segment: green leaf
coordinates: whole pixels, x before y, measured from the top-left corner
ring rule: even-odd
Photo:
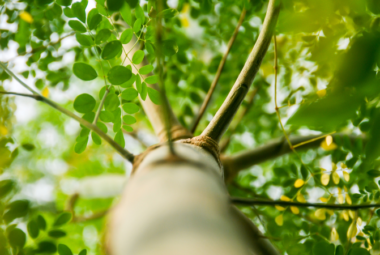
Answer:
[[[167,9],[162,11],[156,16],[159,17],[160,17],[168,19],[175,17],[177,14],[178,16],[178,11],[175,9]]]
[[[1,181],[0,182],[0,198],[2,198],[4,197],[11,192],[15,185],[15,182],[11,180],[3,180]]]
[[[159,105],[161,104],[161,100],[160,93],[156,90],[152,88],[148,87],[147,88],[147,92],[149,96],[149,97],[154,104]]]
[[[82,249],[84,250],[80,251],[78,255],[87,255],[87,250],[86,249]]]
[[[117,39],[106,44],[103,50],[102,54],[102,58],[105,60],[107,60],[120,56],[122,52],[122,44]]]
[[[55,244],[49,241],[43,241],[38,244],[37,254],[38,253],[50,253],[48,254],[54,253],[58,250],[57,249]]]
[[[164,40],[163,43],[163,49],[164,55],[169,56],[171,56],[177,53],[178,51],[178,46],[175,40]]]
[[[380,175],[380,170],[378,170],[372,169],[374,170],[370,170],[366,173],[370,176],[373,177],[379,177]]]
[[[153,75],[148,77],[145,79],[145,82],[148,84],[154,84],[158,82],[158,77],[157,75]]]
[[[74,30],[78,32],[83,33],[87,32],[87,30],[84,25],[80,22],[76,20],[70,20],[68,23],[69,26]]]
[[[132,17],[131,10],[128,4],[124,4],[120,10],[120,13],[125,22],[129,25],[132,26]]]
[[[336,248],[335,255],[344,255],[344,251],[342,245],[340,245],[336,246]]]
[[[136,119],[132,116],[129,115],[125,115],[123,118],[124,123],[128,125],[130,125],[136,123]]]
[[[149,74],[149,73],[153,71],[153,66],[151,65],[148,65],[144,66],[139,69],[139,73],[143,75]]]
[[[143,61],[144,57],[144,52],[141,50],[137,50],[134,54],[132,58],[132,63],[135,64],[139,64]]]
[[[135,10],[135,14],[137,19],[140,19],[143,24],[145,20],[145,16],[144,11],[140,5],[136,5]]]
[[[78,96],[76,98],[73,105],[75,110],[80,113],[84,113],[91,112],[94,108],[96,104],[96,102],[94,98],[90,95],[85,93]]]
[[[122,34],[121,35],[120,40],[122,44],[126,44],[130,42],[133,36],[133,32],[131,28],[127,28],[129,29],[124,30]]]
[[[98,123],[96,125],[105,133],[107,133],[108,130],[106,125],[100,122],[96,122]]]
[[[125,142],[123,133],[120,129],[116,134],[114,140],[116,142],[122,147],[124,148],[125,146]]]
[[[113,12],[119,11],[123,6],[124,2],[125,1],[115,0],[105,0],[107,1],[107,5],[108,9],[109,10]]]
[[[63,12],[66,17],[70,18],[74,18],[75,17],[73,13],[72,12],[71,8],[64,8]]]
[[[140,31],[142,23],[141,19],[137,19],[134,24],[133,26],[133,30],[136,34],[137,33]]]
[[[106,122],[112,122],[114,120],[114,116],[112,112],[108,111],[101,111],[99,117],[101,121]]]
[[[38,215],[36,219],[36,221],[40,230],[46,230],[47,225],[46,222],[46,221],[43,216],[39,215]]]
[[[76,17],[81,21],[84,23],[86,22],[86,18],[85,7],[79,2],[77,2],[73,4],[71,8],[74,15]]]
[[[313,250],[312,248],[313,254],[314,255],[334,255],[335,251],[335,247],[334,244],[329,243],[325,241],[317,241],[313,246]]]
[[[145,101],[147,96],[147,86],[145,82],[144,81],[141,85],[141,90],[140,95],[143,101]]]
[[[133,132],[133,128],[129,126],[125,125],[123,125],[123,129],[128,132]]]
[[[9,243],[12,248],[19,248],[19,249],[24,247],[26,242],[26,234],[21,230],[17,228],[15,228],[11,230],[10,231],[8,234],[8,237]]]
[[[90,30],[96,29],[96,28],[102,20],[102,16],[101,16],[96,8],[93,8],[88,14],[87,20],[87,24]]]
[[[121,95],[121,98],[127,101],[131,101],[137,97],[138,96],[138,92],[133,88],[128,88],[124,90]]]
[[[72,1],[73,0],[56,0],[56,3],[61,6],[70,6]]]
[[[108,73],[108,79],[112,85],[120,85],[125,82],[129,80],[131,78],[132,74],[131,70],[123,66],[115,66],[111,68]]]
[[[3,216],[3,220],[7,223],[9,223],[13,221],[14,219],[23,217],[28,213],[29,207],[29,201],[27,200],[17,200],[11,203],[6,207],[8,210]]]
[[[85,47],[89,47],[93,46],[94,43],[92,38],[90,36],[79,33],[76,33],[76,38],[79,44]]]
[[[63,244],[59,244],[58,247],[58,254],[61,255],[73,255],[73,254],[69,247]]]
[[[48,235],[53,238],[61,238],[66,236],[67,235],[66,232],[65,232],[61,230],[52,230],[48,232]],[[59,247],[58,248],[59,250]]]
[[[366,249],[359,247],[353,247],[353,248],[349,250],[348,255],[370,255],[370,254]]]
[[[342,93],[340,94],[334,94],[326,95],[326,96],[314,102],[301,104],[301,105],[295,114],[288,120],[287,124],[299,126],[308,126],[309,128],[323,131],[327,132],[331,131],[335,131],[337,127],[355,115],[355,112],[359,105],[359,101],[356,99]]]
[[[39,233],[39,226],[36,220],[33,219],[29,221],[27,225],[27,229],[30,237],[32,237],[34,239],[38,237]]]
[[[91,136],[93,141],[96,145],[101,145],[102,142],[100,136],[93,132],[91,132]]]
[[[365,150],[366,152],[366,164],[371,165],[373,161],[375,161],[380,155],[380,142],[379,144],[380,138],[380,131],[379,133],[380,127],[380,110],[377,110],[373,117],[373,123],[368,135],[369,136],[367,142]],[[368,174],[372,171],[379,171],[375,173],[378,174],[380,171],[376,170],[371,170]]]
[[[73,73],[80,79],[85,81],[89,81],[94,79],[98,77],[97,73],[93,67],[85,63],[80,62],[76,62],[73,66]]]
[[[139,93],[141,93],[142,89],[141,80],[139,75],[137,75],[135,76],[136,80],[136,88]]]
[[[139,107],[136,104],[132,103],[126,103],[123,105],[123,109],[126,113],[131,114],[133,114],[139,111]]]
[[[120,104],[120,101],[117,95],[113,93],[109,94],[108,94],[105,100],[104,105],[106,110],[111,112],[117,109]]]
[[[54,227],[58,227],[63,225],[67,223],[71,220],[72,216],[73,215],[69,212],[64,212],[60,214],[56,219],[53,224]]]
[[[96,34],[95,38],[95,42],[97,45],[100,44],[105,43],[111,35],[112,34],[110,30],[108,29],[102,29]]]

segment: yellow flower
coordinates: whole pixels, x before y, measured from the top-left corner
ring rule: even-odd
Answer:
[[[27,12],[24,11],[19,14],[19,15],[21,19],[29,23],[32,23],[33,21],[33,17]]]

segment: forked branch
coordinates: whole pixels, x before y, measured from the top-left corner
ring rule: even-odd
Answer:
[[[200,108],[199,112],[195,118],[194,123],[193,123],[190,131],[193,133],[195,132],[198,125],[207,108],[213,94],[222,72],[226,62],[229,53],[235,41],[238,34],[240,28],[244,20],[246,13],[245,7],[241,14],[237,25],[233,33],[233,34],[228,43],[226,52],[224,54],[220,62],[215,76],[204,100]]]
[[[4,69],[7,73],[13,77],[23,86],[34,94],[27,94],[12,92],[6,92],[2,91],[1,94],[6,94],[22,96],[28,97],[44,103],[59,111],[69,117],[74,119],[87,128],[91,130],[97,134],[101,137],[107,142],[123,157],[132,163],[133,163],[134,155],[129,152],[122,147],[117,143],[109,136],[105,133],[97,126],[85,120],[57,104],[44,96],[40,95],[25,83],[22,81],[2,63],[0,63],[0,67]]]
[[[202,136],[208,136],[218,142],[228,127],[231,121],[235,115],[246,95],[250,87],[266,53],[275,29],[280,9],[280,4],[278,0],[269,0],[268,6],[266,15],[262,29],[256,42],[245,64],[236,81],[225,100],[205,130],[203,131]]]

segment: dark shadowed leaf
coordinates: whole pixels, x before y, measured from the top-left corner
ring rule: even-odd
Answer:
[[[56,219],[53,224],[53,226],[58,227],[63,225],[67,223],[71,220],[72,216],[73,215],[69,212],[64,212],[60,214]]]

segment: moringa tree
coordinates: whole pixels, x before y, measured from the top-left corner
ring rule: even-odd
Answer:
[[[113,254],[324,254],[376,254],[380,248],[379,211],[380,190],[375,178],[380,176],[379,163],[380,148],[379,75],[380,4],[376,1],[327,1],[315,0],[223,1],[201,0],[180,1],[92,0],[1,1],[0,124],[0,254]],[[124,186],[125,172],[129,178]]]

